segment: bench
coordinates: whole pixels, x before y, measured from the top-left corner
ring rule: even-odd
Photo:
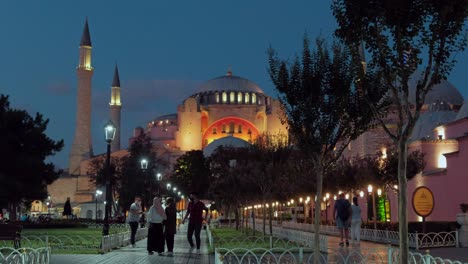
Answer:
[[[0,224],[0,241],[14,241],[14,247],[16,248],[20,248],[21,246],[21,235],[22,227],[21,225],[7,224]]]

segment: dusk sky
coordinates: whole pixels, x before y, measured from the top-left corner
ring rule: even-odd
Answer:
[[[68,157],[74,134],[77,86],[76,68],[79,54],[78,48],[86,15],[89,22],[93,51],[92,65],[94,69],[92,93],[92,141],[95,155],[105,152],[103,128],[109,117],[109,104],[114,65],[117,61],[120,73],[122,97],[122,147],[126,148],[128,140],[136,126],[143,126],[152,119],[163,114],[175,113],[178,104],[193,93],[202,82],[225,74],[230,64],[234,74],[255,81],[268,95],[277,96],[267,73],[267,48],[271,45],[285,58],[292,58],[301,48],[302,38],[306,32],[312,39],[320,35],[330,40],[336,26],[330,7],[331,1],[283,1],[279,0],[221,1],[71,1],[56,0],[52,1],[4,1],[0,3],[0,49],[2,53],[0,67],[0,93],[9,95],[11,107],[25,109],[32,114],[39,112],[51,120],[47,132],[52,139],[64,139],[65,147],[59,154],[51,159],[60,168],[68,167]],[[459,62],[449,78],[450,82],[456,86],[464,97],[468,97],[467,79],[468,55],[466,51],[455,56]]]

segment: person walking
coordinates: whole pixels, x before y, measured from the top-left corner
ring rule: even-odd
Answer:
[[[135,242],[135,237],[138,227],[140,216],[142,212],[141,207],[141,198],[138,196],[136,196],[134,201],[135,202],[131,204],[129,211],[127,221],[129,223],[131,230],[131,235],[130,239],[132,247],[136,247]]]
[[[351,210],[351,206],[348,200],[345,199],[345,197],[344,193],[340,193],[342,194],[339,194],[339,199],[335,202],[334,209],[334,213],[333,218],[336,219],[337,228],[340,230],[340,241],[339,246],[343,246],[344,245],[343,238],[345,238],[346,244],[346,246],[349,246],[348,235],[348,231],[350,223]]]
[[[197,248],[197,254],[200,254],[200,245],[201,243],[200,238],[200,234],[203,222],[203,211],[206,211],[205,218],[206,222],[208,214],[208,209],[203,202],[200,201],[197,192],[192,192],[189,197],[190,201],[187,207],[187,213],[183,219],[182,224],[184,224],[186,219],[190,216],[187,234],[187,238],[189,243],[192,248],[194,247],[193,240],[193,234],[195,233],[196,244]]]
[[[168,256],[173,256],[174,241],[174,237],[176,233],[176,225],[177,227],[176,221],[176,217],[177,211],[175,202],[173,198],[171,197],[167,197],[166,200],[166,206],[165,211],[167,218],[164,224],[164,234],[168,252]]]
[[[166,214],[162,206],[160,197],[155,197],[153,200],[153,204],[150,208],[147,214],[147,221],[149,225],[148,231],[147,246],[148,254],[153,256],[153,251],[157,251],[160,256],[163,255],[164,249],[163,221],[166,220]]]
[[[357,197],[353,197],[353,203],[351,206],[352,213],[351,220],[351,243],[354,244],[359,245],[360,243],[361,220],[361,209],[358,204],[358,199]]]

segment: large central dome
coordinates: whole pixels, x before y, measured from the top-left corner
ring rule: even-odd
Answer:
[[[227,74],[229,75],[222,76],[208,81],[202,84],[198,90],[197,93],[215,92],[224,91],[244,92],[248,92],[263,93],[262,89],[258,85],[251,81],[247,79],[241,77]]]

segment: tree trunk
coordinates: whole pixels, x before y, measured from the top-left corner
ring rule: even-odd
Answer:
[[[263,234],[265,237],[266,233],[266,217],[265,206],[265,202],[266,201],[262,200],[262,204],[261,206],[262,210],[262,214],[263,230]]]
[[[251,214],[252,218],[252,225],[253,231],[253,235],[254,237],[256,233],[255,218],[255,209],[252,209],[252,216]]]
[[[240,209],[236,208],[235,213],[236,229],[237,230],[239,230],[239,210]]]
[[[406,139],[400,137],[398,144],[398,171],[399,193],[398,191],[399,205],[398,211],[399,218],[400,250],[400,263],[408,263],[409,248],[408,233],[407,203],[407,179],[406,175],[407,163],[407,144]]]
[[[274,208],[270,207],[269,208],[269,227],[270,235],[274,235],[272,233],[272,209]]]
[[[316,166],[315,166],[317,174],[317,179],[316,192],[317,198],[315,202],[315,206],[314,237],[314,263],[321,263],[320,260],[320,254],[321,256],[320,249],[320,226],[321,214],[320,209],[321,211],[320,203],[322,195],[323,173],[322,169],[322,165],[318,162],[314,162]]]

